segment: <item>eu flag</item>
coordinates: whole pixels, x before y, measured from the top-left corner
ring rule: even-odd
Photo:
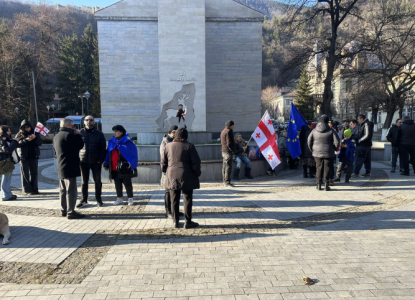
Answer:
[[[293,159],[294,159],[301,155],[301,148],[299,138],[299,131],[303,127],[308,125],[308,124],[303,117],[296,107],[292,101],[291,104],[291,109],[290,118],[287,135],[287,148]]]

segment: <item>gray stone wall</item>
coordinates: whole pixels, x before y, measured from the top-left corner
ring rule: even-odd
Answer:
[[[101,99],[103,131],[109,133],[113,125],[122,124],[128,132],[152,132],[156,125],[154,121],[160,112],[160,101],[158,46],[158,22],[146,21],[137,22],[133,21],[98,21],[100,69]]]
[[[206,67],[207,131],[217,132],[222,130],[226,121],[232,119],[235,123],[235,131],[254,131],[261,118],[261,87],[262,65],[262,22],[206,22]]]

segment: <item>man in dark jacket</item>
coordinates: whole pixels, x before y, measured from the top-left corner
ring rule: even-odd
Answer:
[[[167,144],[173,141],[175,133],[178,128],[178,126],[174,125],[170,126],[168,134],[164,135],[162,142],[161,141],[159,152],[160,150],[160,157],[161,159],[164,155],[164,151]],[[169,189],[165,189],[165,194],[164,198],[165,204],[166,217],[171,219],[173,218],[171,204],[170,190]],[[160,181],[160,186],[164,187],[165,179],[165,175],[166,174],[162,173],[161,182]]]
[[[222,173],[223,177],[224,185],[228,187],[233,187],[233,184],[231,184],[232,160],[235,149],[235,142],[233,134],[234,123],[231,119],[225,123],[225,129],[221,133],[220,140],[221,138],[222,152],[223,162]]]
[[[325,188],[326,192],[330,190],[329,184],[330,170],[330,166],[335,156],[335,152],[339,147],[340,143],[340,139],[336,131],[331,128],[328,123],[330,121],[326,115],[322,115],[320,118],[320,122],[318,123],[316,128],[312,131],[308,138],[308,146],[311,151],[314,158],[315,158],[317,170],[316,174],[317,180],[317,189],[321,191],[321,186],[324,177]]]
[[[400,145],[396,144],[398,135],[398,131],[400,126],[403,122],[403,120],[401,119],[397,119],[395,124],[393,124],[389,131],[387,135],[387,140],[391,143],[392,147],[392,167],[391,172],[395,174],[395,170],[398,156],[399,156],[400,162],[399,167],[400,165],[400,171],[402,172],[403,171],[403,167],[402,158],[399,154],[399,146]]]
[[[357,145],[356,152],[356,161],[355,172],[354,177],[358,177],[361,169],[364,164],[366,172],[361,177],[370,177],[371,173],[371,152],[373,132],[373,127],[374,127],[373,123],[368,120],[365,115],[362,114],[358,116],[358,121],[360,125],[358,136],[356,141]]]
[[[403,167],[403,171],[400,175],[409,176],[409,158],[411,158],[411,162],[415,171],[415,125],[413,119],[412,121],[408,115],[403,118],[403,122],[399,128],[397,136],[397,142],[395,143],[399,145],[399,154],[402,158]]]
[[[81,166],[82,184],[82,200],[75,207],[80,208],[87,205],[88,195],[88,187],[90,171],[92,170],[92,173],[95,185],[95,196],[98,207],[103,207],[102,198],[102,187],[101,176],[102,164],[105,160],[106,152],[106,142],[104,134],[96,128],[96,124],[93,116],[86,116],[84,120],[85,128],[81,129],[80,133],[84,142],[84,146],[80,153]]]
[[[29,195],[34,195],[39,194],[38,185],[38,160],[40,156],[40,151],[39,147],[43,144],[39,133],[35,132],[33,127],[31,123],[27,120],[23,120],[21,124],[20,130],[16,137],[17,138],[22,138],[19,142],[19,148],[16,150],[21,160],[20,165],[21,170],[22,188],[24,194]]]
[[[61,120],[60,125],[60,131],[54,138],[53,143],[55,154],[57,158],[57,162],[58,176],[60,180],[60,198],[62,210],[62,217],[66,216],[70,219],[79,219],[85,216],[74,211],[77,197],[77,188],[76,177],[81,176],[80,167],[80,162],[79,151],[83,148],[84,144],[79,130],[75,130],[74,121],[71,119],[66,118]]]

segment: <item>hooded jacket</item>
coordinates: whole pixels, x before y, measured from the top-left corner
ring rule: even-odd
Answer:
[[[399,127],[397,137],[397,142],[396,144],[400,146],[402,145],[415,147],[415,125],[413,120],[405,120]]]
[[[38,159],[40,156],[40,150],[39,148],[42,144],[43,143],[39,133],[35,132],[34,133],[34,128],[31,123],[27,120],[23,120],[20,127],[21,131],[17,132],[16,138],[18,138],[22,136],[25,137],[19,141],[19,145],[17,150],[18,156],[19,154],[20,159],[25,160],[23,159],[28,159],[32,156],[34,158]],[[35,139],[29,142],[27,139],[28,136],[34,134],[35,134]],[[26,130],[22,130],[26,125],[31,127],[31,131],[29,132],[24,131]]]
[[[389,130],[389,131],[386,138],[391,143],[393,147],[398,147],[399,145],[397,143],[398,136],[399,126],[398,126],[394,124]]]
[[[164,154],[164,150],[167,144],[173,141],[174,137],[169,136],[171,135],[165,134],[167,135],[164,135],[162,142],[161,141],[159,152],[160,150],[160,156],[161,158]]]
[[[356,141],[358,146],[371,147],[372,145],[373,130],[374,126],[372,122],[371,122],[367,119],[365,119],[360,125],[360,129],[358,135],[357,141]]]
[[[355,140],[351,139],[343,139],[342,142],[342,144],[346,144],[347,146],[347,148],[341,148],[339,156],[339,161],[347,165],[353,165],[353,163],[355,159],[355,153],[356,145]]]
[[[308,146],[314,157],[323,158],[331,158],[335,156],[335,152],[339,147],[340,143],[340,139],[338,135],[335,130],[331,129],[327,123],[319,122],[316,127],[311,133],[308,138]]]

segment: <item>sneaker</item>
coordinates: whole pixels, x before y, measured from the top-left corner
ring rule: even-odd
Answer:
[[[115,205],[122,205],[123,203],[123,199],[121,198],[117,198],[117,200],[112,204]]]
[[[39,191],[35,191],[30,194],[32,195],[38,195],[41,193]]]
[[[129,206],[133,206],[134,205],[134,201],[133,198],[129,198],[128,200],[128,204]]]
[[[98,207],[102,207],[103,205],[103,204],[102,200],[97,200],[99,199],[96,200],[97,204]]]
[[[406,176],[410,176],[409,173],[407,173],[403,172],[402,174],[401,172],[401,175]]]
[[[87,206],[88,203],[87,200],[83,200],[79,202],[76,206],[76,208],[81,208]]]
[[[370,177],[371,176],[370,172],[369,174],[366,173],[360,176],[361,177]]]
[[[233,184],[229,182],[230,183],[224,183],[224,186],[227,187],[231,187],[231,188],[235,187],[234,184]]]
[[[356,178],[359,177],[359,174],[355,174],[355,173],[351,175],[352,178]]]
[[[6,199],[2,199],[2,201],[12,201],[17,199],[17,196],[16,195],[12,195],[10,198]]]
[[[80,219],[85,217],[85,215],[75,212],[74,212],[66,217],[69,219]]]
[[[66,217],[67,215],[67,213],[62,211],[61,214],[62,217]]]
[[[341,182],[340,179],[341,178],[336,178],[336,180],[335,178],[333,182]]]
[[[190,221],[192,222],[186,222],[184,228],[186,229],[190,229],[198,227],[199,225],[198,223],[194,222]]]
[[[329,184],[329,186],[334,186],[335,185],[333,181],[330,181]]]
[[[395,168],[392,168],[390,172],[393,173],[395,173]]]

